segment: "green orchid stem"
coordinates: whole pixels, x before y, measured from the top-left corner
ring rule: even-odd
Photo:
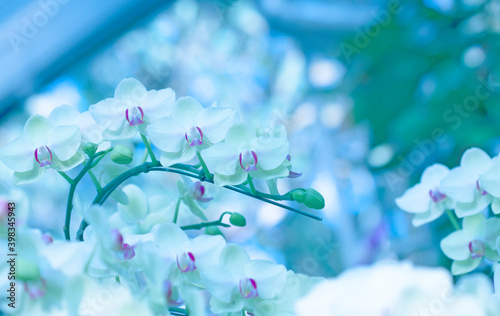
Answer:
[[[209,172],[209,170],[200,153],[197,150],[197,156],[202,167],[204,174],[207,179],[211,180],[213,179],[213,175]]]
[[[63,229],[66,240],[70,240],[70,229],[71,215],[73,207],[73,200],[76,187],[85,174],[93,167],[93,162],[96,156],[91,156],[88,161],[80,172],[76,177],[71,183],[69,191],[66,209],[65,222]]]
[[[179,227],[183,230],[196,230],[204,228],[204,227],[215,226],[230,227],[231,225],[223,223],[219,220],[215,221],[209,222],[207,222],[191,225],[190,225]]]
[[[180,207],[181,200],[183,199],[179,198],[176,204],[175,212],[174,214],[173,223],[177,223],[178,216]]]
[[[151,158],[153,163],[157,164],[158,162],[155,156],[151,146],[145,135],[141,134],[140,134],[142,139],[149,154]]]
[[[99,182],[94,174],[90,168],[88,171],[88,173],[91,178],[93,182],[96,187],[96,189],[98,193],[102,191],[102,188]]]
[[[140,163],[141,164],[145,163],[147,159],[149,153],[148,153],[147,149],[146,149],[143,154],[143,156]]]
[[[73,180],[64,172],[62,171],[58,171],[59,174],[71,185],[73,184]]]
[[[251,193],[254,195],[258,195],[254,185],[253,182],[252,178],[248,172],[247,177],[247,179],[249,186],[251,190]]]
[[[156,162],[147,162],[128,170],[119,175],[104,187],[101,192],[97,194],[92,204],[97,204],[102,205],[113,191],[122,183],[128,179],[134,176],[152,171],[158,171],[174,173],[183,175],[203,181],[211,183],[214,181],[201,175],[193,172],[189,166],[179,164],[168,167],[162,167],[160,163]],[[237,192],[285,209],[320,221],[322,220],[322,218],[276,202],[268,198],[253,194],[241,188],[234,186],[224,186],[224,188]],[[83,232],[89,224],[84,220],[82,220],[76,236],[77,240],[83,240]],[[285,196],[266,195],[274,198],[283,200],[290,199]],[[258,192],[256,193],[263,194]]]
[[[94,157],[96,159],[93,164],[92,167],[93,168],[110,152],[112,151],[114,147],[111,147],[105,151],[101,151],[95,154]]]
[[[446,212],[449,219],[451,223],[455,230],[457,230],[457,231],[461,229],[458,221],[456,217],[452,212],[451,210],[447,209]]]

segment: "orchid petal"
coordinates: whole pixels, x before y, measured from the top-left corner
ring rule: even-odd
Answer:
[[[124,102],[127,106],[138,105],[143,98],[147,91],[145,87],[137,79],[131,78],[126,78],[121,81],[115,89],[114,98],[119,99]]]
[[[72,169],[82,163],[85,159],[84,155],[80,152],[76,152],[74,156],[67,160],[63,161],[62,161],[55,155],[53,156],[52,163],[50,166],[53,169],[60,171],[64,171]]]
[[[64,161],[69,159],[74,156],[80,146],[81,142],[81,134],[80,129],[76,126],[57,126],[49,131],[47,139],[47,144],[50,149],[55,153],[60,160]]]
[[[40,179],[44,174],[47,168],[42,168],[36,163],[31,170],[24,172],[17,172],[17,171],[13,173],[13,179],[14,183],[18,185],[23,184],[31,183],[36,181]]]
[[[168,88],[167,89],[157,90],[150,90],[145,94],[143,99],[140,104],[141,107],[144,111],[150,123],[155,121],[160,118],[169,116],[173,113],[175,102],[175,93],[172,89]]]
[[[287,271],[285,267],[281,265],[279,265],[267,260],[251,260],[245,267],[245,274],[247,277],[256,280],[257,286],[258,296],[263,299],[272,299],[279,295],[282,291],[287,279]]]
[[[0,149],[0,160],[9,168],[15,171],[24,172],[32,170],[35,161],[34,156],[34,151],[35,149],[31,143],[24,138],[20,137],[7,144],[4,148]]]
[[[147,126],[147,132],[153,144],[161,150],[167,152],[179,152],[181,149],[183,144],[186,143],[185,135],[185,131],[182,127],[177,120],[171,117],[164,117],[151,124]]]
[[[234,175],[227,176],[216,173],[214,177],[214,183],[219,186],[234,185],[238,185],[244,183],[247,178],[247,173],[242,170],[238,170]]]
[[[48,119],[42,116],[38,115],[34,115],[29,118],[26,123],[24,127],[24,132],[23,134],[25,138],[33,144],[35,148],[47,145],[47,136],[49,132],[52,127],[52,125]]]
[[[239,279],[237,279],[230,273],[226,267],[220,265],[216,265],[200,270],[200,274],[204,282],[205,287],[211,293],[212,297],[224,303],[235,303],[233,299],[237,297],[237,287]]]
[[[66,125],[73,125],[74,122],[77,117],[80,113],[79,112],[75,107],[68,105],[63,105],[56,107],[50,114],[48,119],[54,126]]]
[[[475,190],[477,190],[476,184],[477,178],[469,173],[461,167],[458,167],[451,170],[449,174],[443,179],[441,183],[441,187],[446,195],[455,200],[459,202],[465,203],[469,203],[473,202],[475,195]]]
[[[467,273],[472,271],[478,267],[482,260],[481,256],[480,258],[470,258],[466,260],[460,261],[454,261],[452,265],[451,270],[453,275],[459,275]]]
[[[496,197],[500,197],[500,165],[496,164],[498,165],[494,165],[479,176],[479,180],[482,187],[485,191],[492,195]]]
[[[418,227],[425,224],[433,221],[438,218],[444,213],[445,209],[443,206],[435,203],[431,203],[430,206],[429,210],[425,212],[416,214],[412,219],[412,223],[414,227]]]
[[[75,123],[80,129],[82,134],[82,139],[88,142],[99,144],[103,141],[102,130],[100,126],[96,123],[89,111],[85,111],[77,116]]]
[[[461,159],[461,167],[463,167],[469,172],[477,176],[487,170],[491,165],[491,159],[487,153],[482,150],[478,148],[473,147],[465,151]]]
[[[254,140],[251,145],[252,149],[256,152],[258,159],[258,166],[263,169],[268,170],[273,169],[279,166],[286,158],[288,154],[289,150],[289,144],[287,140],[276,138],[266,138],[260,137]]]
[[[469,243],[471,242],[471,238],[470,234],[463,230],[461,230],[452,233],[443,239],[440,244],[442,250],[445,255],[451,259],[456,260],[465,260],[470,257]]]
[[[125,123],[127,123],[125,118],[126,106],[118,100],[113,98],[108,98],[90,106],[89,111],[96,122],[101,126],[106,129],[113,131],[117,131],[123,128]]]
[[[228,176],[235,174],[237,167],[238,161],[238,157],[239,153],[234,150],[234,148],[225,143],[218,143],[206,149],[201,151],[201,155],[207,166],[210,171],[217,173],[221,175]]]
[[[148,203],[145,195],[141,189],[135,185],[128,185],[123,188],[123,192],[127,195],[128,199],[128,203],[126,205],[118,203],[118,211],[124,220],[129,223],[136,223],[144,218],[148,211]]]
[[[228,131],[225,138],[225,143],[233,148],[239,153],[244,150],[248,149],[250,147],[250,143],[256,138],[255,133],[251,128],[244,124],[234,124]]]
[[[421,182],[422,184],[431,188],[438,187],[440,183],[445,176],[449,174],[450,170],[449,168],[441,164],[434,164],[426,168],[421,177]]]
[[[164,166],[170,166],[177,163],[184,163],[188,162],[193,159],[196,155],[197,149],[193,147],[184,147],[181,151],[177,152],[169,153],[171,152],[162,152],[160,159],[161,164]]]
[[[191,97],[182,97],[177,100],[173,116],[174,116],[185,130],[187,130],[192,127],[196,127],[196,118],[199,113],[203,111],[202,105],[195,99]]]
[[[410,213],[421,213],[426,212],[429,210],[431,202],[432,202],[428,187],[420,183],[410,188],[400,197],[395,200],[398,207],[403,210]]]
[[[462,224],[464,232],[465,231],[467,231],[474,235],[478,232],[482,231],[486,222],[486,217],[482,214],[475,214],[477,215],[465,217]]]
[[[476,197],[474,201],[470,203],[466,203],[456,202],[455,211],[457,217],[461,218],[474,215],[479,213],[487,207],[491,203],[492,199],[492,195],[483,195],[476,193]]]
[[[166,224],[155,226],[152,232],[155,236],[155,240],[159,247],[174,256],[184,251],[183,247],[185,243],[189,241],[189,239],[185,233],[178,225],[171,223],[166,223]]]
[[[204,136],[212,143],[217,143],[221,141],[225,138],[226,134],[230,127],[234,125],[237,121],[238,115],[236,111],[230,108],[218,108],[210,107],[200,112],[197,117],[197,126],[199,126],[203,132]]]
[[[220,257],[220,264],[226,267],[231,275],[239,280],[245,276],[243,270],[243,269],[248,262],[250,262],[250,258],[245,250],[240,246],[236,244],[228,244],[223,250]]]

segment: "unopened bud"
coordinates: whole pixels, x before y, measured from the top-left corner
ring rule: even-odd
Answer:
[[[116,145],[110,154],[112,161],[118,164],[128,164],[132,162],[133,160],[133,151],[129,148],[125,146],[121,145]]]
[[[229,221],[232,225],[240,227],[242,227],[246,226],[246,220],[244,216],[238,213],[234,212],[235,213],[232,213],[229,219]]]

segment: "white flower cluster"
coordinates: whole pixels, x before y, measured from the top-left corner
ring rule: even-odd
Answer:
[[[90,106],[88,112],[80,113],[70,106],[62,106],[55,109],[48,118],[37,115],[31,117],[26,123],[23,136],[16,139],[0,150],[0,159],[6,166],[15,171],[15,179],[17,184],[37,181],[43,174],[47,166],[61,172],[74,168],[85,160],[80,146],[87,143],[107,144],[111,141],[132,139],[139,131],[142,137],[149,137],[151,141],[161,152],[161,162],[164,167],[179,163],[190,162],[202,156],[209,170],[215,175],[214,180],[217,185],[242,184],[249,177],[266,180],[279,177],[287,177],[290,173],[290,164],[287,158],[289,146],[284,126],[279,125],[267,130],[256,129],[241,123],[235,110],[230,108],[222,108],[215,105],[204,109],[195,98],[183,97],[175,101],[175,93],[170,89],[147,91],[143,85],[135,79],[123,79],[117,87],[113,98],[106,99]]]
[[[366,315],[375,316],[427,316],[431,315],[454,316],[467,316],[471,315],[492,316],[498,315],[500,308],[500,297],[493,293],[493,289],[490,279],[483,274],[469,275],[462,277],[454,286],[452,276],[445,268],[413,267],[410,263],[382,262],[370,267],[362,267],[354,268],[345,272],[336,278],[323,281],[316,286],[303,298],[296,303],[296,316],[332,316],[337,315],[362,316]]]
[[[496,217],[486,217],[484,211],[490,206],[491,210],[494,215],[500,214],[500,156],[491,158],[483,150],[476,148],[470,148],[463,154],[460,165],[450,170],[445,166],[440,164],[435,164],[427,168],[422,175],[420,183],[410,188],[401,197],[396,200],[396,204],[403,210],[414,214],[413,225],[418,226],[433,221],[447,211],[452,221],[456,222],[451,209],[455,211],[456,216],[463,219],[461,229],[455,224],[457,230],[441,241],[441,247],[445,255],[454,260],[451,269],[453,274],[457,275],[470,272],[478,267],[484,258],[492,262],[500,262],[500,219]]]
[[[217,185],[232,185],[247,195],[260,194],[262,199],[277,196],[281,199],[295,200],[314,208],[322,208],[325,200],[313,189],[296,189],[285,195],[277,195],[276,182],[268,194],[256,191],[252,179],[268,180],[298,175],[291,170],[285,126],[277,125],[265,131],[240,123],[236,110],[213,105],[207,108],[191,97],[176,98],[172,89],[147,91],[136,79],[125,79],[120,82],[113,97],[90,106],[88,111],[80,113],[71,106],[64,105],[55,109],[48,118],[38,115],[31,116],[25,124],[23,136],[13,140],[0,150],[0,161],[12,170],[15,184],[29,183],[40,179],[46,170],[57,170],[69,183],[71,188],[66,210],[65,241],[58,240],[22,225],[17,226],[19,262],[18,287],[21,297],[15,312],[25,315],[168,315],[174,311],[186,310],[191,315],[205,315],[209,310],[216,314],[238,316],[245,312],[255,315],[293,315],[293,303],[321,279],[289,272],[285,267],[266,260],[252,260],[241,246],[227,243],[217,226],[245,226],[246,219],[238,213],[224,212],[217,221],[209,222],[205,213],[207,204],[212,198],[201,180],[211,181]],[[179,194],[176,202],[165,196],[151,197],[135,184],[120,185],[131,176],[149,169],[175,170],[185,176],[177,184]],[[84,220],[78,232],[81,242],[70,242],[70,223],[74,191],[80,180],[88,174],[93,181],[97,197],[91,204],[82,206],[80,212]],[[130,167],[138,134],[145,144],[144,157],[138,167]],[[109,290],[110,301],[100,302],[99,287]],[[205,233],[191,239],[183,230],[203,229]],[[0,221],[7,227],[7,213],[1,208]],[[65,172],[80,166],[78,175],[72,178]],[[178,222],[186,221],[186,208],[193,224],[182,226]],[[108,196],[114,198],[117,203],[103,203]],[[6,234],[0,237],[0,243],[7,243]],[[9,268],[3,261],[0,266],[2,271]],[[154,148],[162,154],[157,161]],[[199,177],[199,181],[192,182],[188,177]],[[222,221],[230,213],[229,224]]]

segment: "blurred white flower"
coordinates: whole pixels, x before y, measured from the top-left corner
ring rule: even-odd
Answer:
[[[89,110],[92,116],[97,123],[104,128],[104,138],[108,140],[119,139],[129,139],[136,135],[137,127],[144,135],[146,132],[146,125],[171,114],[175,99],[175,94],[173,90],[169,88],[157,91],[153,90],[147,91],[145,87],[137,80],[132,78],[122,79],[115,91],[114,98],[108,98],[90,106]]]

